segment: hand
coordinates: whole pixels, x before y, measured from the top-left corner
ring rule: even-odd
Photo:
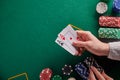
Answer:
[[[105,74],[104,70],[101,74],[95,67],[91,66],[90,71],[90,76],[89,74],[88,80],[113,80],[113,79],[106,74]],[[95,76],[96,76],[96,77],[95,78]],[[97,78],[98,79],[96,79],[96,78]]]
[[[102,42],[98,40],[95,36],[90,33],[92,32],[86,31],[76,31],[79,38],[83,39],[81,40],[77,40],[79,41],[73,42],[73,44],[74,46],[79,48],[81,48],[79,49],[84,48],[94,54],[98,56],[107,56],[109,53],[109,44],[105,43]],[[79,55],[79,50],[78,53]]]

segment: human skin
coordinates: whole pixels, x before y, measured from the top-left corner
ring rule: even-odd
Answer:
[[[95,37],[91,32],[87,31],[79,31],[77,30],[76,32],[78,37],[82,38],[80,39],[82,40],[78,40],[74,42],[73,43],[74,46],[79,48],[79,50],[84,49],[84,48],[93,54],[99,56],[108,56],[109,52],[109,44],[107,43],[102,42]],[[82,53],[78,51],[77,53],[78,55]]]

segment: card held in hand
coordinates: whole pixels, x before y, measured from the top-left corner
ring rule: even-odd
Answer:
[[[66,50],[73,55],[76,55],[77,49],[78,48],[75,48],[72,44],[73,42],[77,40],[77,35],[75,31],[72,27],[73,26],[69,25],[66,27],[59,33],[57,38],[55,42]]]

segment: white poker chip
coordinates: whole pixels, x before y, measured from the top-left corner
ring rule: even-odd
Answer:
[[[99,2],[96,7],[96,11],[100,14],[104,14],[108,9],[108,7],[106,3],[104,2]]]
[[[71,78],[68,78],[68,80],[77,80],[73,77],[69,77]]]

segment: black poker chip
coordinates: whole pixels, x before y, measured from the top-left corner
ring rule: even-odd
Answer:
[[[87,66],[88,67],[93,66],[97,68],[99,72],[103,72],[103,68],[99,65],[98,64],[96,60],[91,56],[92,57],[88,57],[83,61]]]
[[[66,63],[62,69],[63,74],[66,75],[70,75],[73,71],[72,66],[70,65],[66,65]]]

